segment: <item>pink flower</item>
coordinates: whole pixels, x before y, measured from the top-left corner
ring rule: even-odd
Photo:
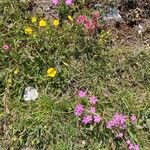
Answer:
[[[77,104],[79,105],[76,105],[74,112],[75,115],[78,116],[79,116],[83,113],[84,109],[83,105],[81,104]]]
[[[95,27],[94,23],[92,21],[88,20],[86,21],[85,21],[84,25],[86,29],[91,30],[93,30]]]
[[[135,145],[134,148],[136,150],[140,150],[139,145]]]
[[[131,142],[131,145],[130,143],[128,147],[129,149],[130,150],[134,150],[134,146]]]
[[[130,139],[129,141],[128,139],[126,143],[129,145],[131,143]]]
[[[99,115],[95,115],[94,118],[94,122],[97,123],[98,123],[102,120],[100,116]]]
[[[121,129],[124,129],[126,126],[126,116],[121,114],[122,113],[115,113],[114,117],[108,122],[106,127],[110,129],[114,128],[112,127],[117,127]]]
[[[86,97],[87,92],[85,91],[80,90],[78,93],[78,96],[81,98]]]
[[[82,121],[85,125],[91,122],[92,120],[92,116],[88,115],[84,116]]]
[[[96,108],[94,107],[90,107],[89,113],[90,112],[91,113],[95,113],[96,112]]]
[[[137,119],[138,118],[134,115],[132,115],[131,118],[130,118],[132,123],[136,123]]]
[[[65,4],[68,5],[72,5],[73,1],[74,0],[65,0]]]
[[[51,0],[52,4],[54,5],[58,5],[60,1],[58,0]]]
[[[3,48],[4,51],[8,51],[10,47],[9,46],[8,44],[4,44],[2,48]]]
[[[129,140],[127,140],[127,142],[129,150],[140,150],[139,145],[134,144]]]
[[[89,99],[91,99],[88,101],[92,104],[96,104],[97,100],[98,101],[96,97],[95,96],[91,96]]]
[[[87,17],[84,15],[80,15],[79,17],[78,15],[77,22],[78,24],[85,23],[86,20],[87,22]]]
[[[116,138],[122,138],[123,137],[123,133],[121,132],[117,134],[116,133]]]

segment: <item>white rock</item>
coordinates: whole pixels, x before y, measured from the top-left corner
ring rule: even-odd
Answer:
[[[110,12],[107,14],[103,15],[103,19],[106,21],[113,20],[117,22],[122,22],[123,20],[122,16],[120,15],[119,10],[115,8],[115,9],[110,8]]]
[[[35,100],[38,98],[38,93],[37,89],[36,89],[33,87],[29,86],[25,88],[23,96],[24,101],[28,101]]]

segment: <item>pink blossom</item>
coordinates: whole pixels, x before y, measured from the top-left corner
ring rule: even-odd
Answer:
[[[80,90],[79,92],[78,90],[78,96],[81,98],[86,97],[87,92],[85,91]]]
[[[60,1],[61,0],[51,0],[52,4],[54,5],[58,5]]]
[[[137,119],[138,118],[134,115],[132,115],[131,118],[130,118],[132,123],[136,123]]]
[[[75,108],[74,113],[76,116],[79,116],[83,113],[84,109],[83,105],[81,104],[77,104]]]
[[[135,145],[134,148],[136,150],[140,150],[139,145]]]
[[[92,104],[96,104],[97,100],[98,101],[96,97],[95,96],[91,96],[89,99],[91,99],[88,101]]]
[[[73,1],[74,0],[65,0],[65,4],[68,5],[72,5]]]
[[[140,150],[139,145],[135,144],[134,144],[129,140],[127,140],[127,142],[129,150]]]
[[[79,17],[78,15],[77,22],[79,24],[85,23],[86,20],[87,22],[87,17],[84,15],[80,15]]]
[[[122,113],[115,113],[114,117],[108,122],[106,126],[107,128],[112,129],[113,127],[117,127],[121,129],[124,129],[126,126],[126,116],[121,114]]]
[[[130,139],[129,141],[128,139],[126,143],[129,145],[131,143]]]
[[[85,21],[84,25],[86,29],[91,30],[93,30],[95,27],[94,23],[90,20],[86,20],[88,21]]]
[[[88,115],[84,116],[82,121],[85,125],[91,122],[92,120],[92,116]]]
[[[131,142],[131,145],[130,143],[128,147],[129,149],[130,150],[134,150],[134,146]]]
[[[97,123],[98,123],[102,120],[100,116],[99,115],[95,115],[94,118],[94,122]]]
[[[95,113],[96,112],[96,108],[94,107],[90,107],[89,113],[90,112],[91,113]]]
[[[8,51],[9,49],[9,45],[8,44],[4,44],[2,48],[4,49],[2,50]]]

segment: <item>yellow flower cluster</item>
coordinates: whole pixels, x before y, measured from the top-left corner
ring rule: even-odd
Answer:
[[[30,35],[34,32],[33,31],[32,27],[29,26],[24,29],[25,34]],[[47,23],[44,19],[41,19],[38,24],[39,27],[45,27]],[[31,21],[32,23],[36,23],[37,21],[37,17],[33,16],[32,18],[31,16]]]
[[[30,35],[33,33],[33,30],[31,26],[27,26],[24,30],[25,34]],[[38,26],[41,27],[45,27],[47,24],[46,20],[42,19],[40,21],[39,19]],[[53,26],[57,27],[61,24],[60,23],[59,19],[55,19],[52,21],[53,25]],[[33,24],[37,22],[37,17],[36,16],[32,16],[31,19],[31,21]],[[73,17],[69,15],[67,16],[68,20],[73,21],[74,21]]]

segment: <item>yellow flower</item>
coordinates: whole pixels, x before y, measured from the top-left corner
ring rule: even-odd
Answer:
[[[58,19],[54,19],[53,21],[53,25],[57,27],[57,25],[58,27],[60,23]]]
[[[16,75],[18,74],[20,70],[19,71],[19,67],[17,67],[14,72],[15,76]]]
[[[34,23],[35,23],[37,19],[34,15],[32,18],[31,16],[31,22]]]
[[[58,71],[54,68],[49,68],[47,71],[47,75],[50,77],[55,77],[57,72]]]
[[[43,19],[42,18],[39,22],[39,26],[42,27],[46,26],[46,21]]]
[[[75,20],[73,19],[72,16],[68,15],[68,19],[71,21]]]
[[[33,31],[31,27],[26,27],[25,29],[25,33],[29,35],[31,35]]]

